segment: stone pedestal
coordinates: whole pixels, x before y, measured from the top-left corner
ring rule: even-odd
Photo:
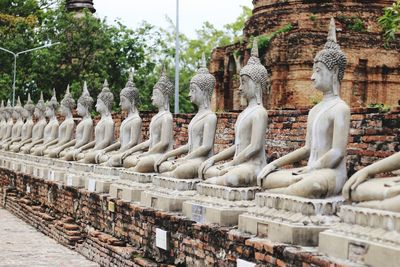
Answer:
[[[197,222],[202,223],[216,223],[225,226],[232,226],[238,224],[238,216],[242,213],[248,211],[248,209],[255,206],[254,198],[256,194],[261,189],[258,187],[246,187],[236,188],[214,185],[203,183],[199,183],[197,186],[197,190],[198,194],[189,200],[183,203],[183,211],[184,215]]]
[[[153,178],[152,187],[141,194],[141,204],[150,207],[167,211],[179,212],[182,210],[182,206],[183,202],[190,199],[197,194],[196,189],[196,185],[202,180],[198,179],[180,179],[169,177],[155,176]]]
[[[87,190],[90,192],[103,193],[109,193],[110,187],[111,184],[115,181],[119,179],[120,172],[121,168],[110,167],[98,165],[93,165],[93,171],[90,173],[88,173],[84,182],[85,188]]]
[[[125,201],[132,202],[140,202],[141,198],[141,193],[145,190],[149,189],[152,185],[151,183],[155,174],[153,173],[140,173],[132,171],[128,169],[124,169],[126,170],[121,170],[120,175],[120,179],[110,185],[110,190],[109,192],[112,197],[121,199]]]
[[[255,200],[256,206],[252,208],[247,212],[239,216],[239,230],[259,236],[267,238],[273,241],[305,246],[318,246],[318,234],[339,222],[339,218],[336,214],[339,207],[344,201],[341,196],[333,197],[325,199],[308,199],[300,197],[269,193],[257,193]]]
[[[376,266],[395,267],[399,266],[400,244],[400,213],[345,205],[341,207],[339,215],[341,222],[329,229],[320,233],[319,240],[319,251],[330,256],[365,264],[369,266]]]

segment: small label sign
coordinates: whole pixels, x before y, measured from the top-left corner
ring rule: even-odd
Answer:
[[[96,180],[94,179],[89,179],[88,182],[88,191],[91,192],[95,192],[96,188]]]
[[[367,244],[359,242],[349,242],[348,247],[348,258],[349,260],[357,262],[358,261],[363,261],[364,258],[368,251],[369,247]]]
[[[267,238],[268,236],[268,224],[264,223],[259,223],[261,222],[257,223],[257,236],[264,238]]]
[[[241,259],[237,259],[237,267],[255,267],[256,265],[255,263],[249,262]]]
[[[167,250],[168,248],[168,232],[158,228],[156,228],[156,246],[164,250]]]
[[[31,189],[29,185],[26,185],[26,191],[28,194],[31,193]]]
[[[108,210],[111,212],[115,212],[115,203],[111,201],[109,201],[108,204]]]
[[[70,175],[68,175],[67,178],[67,186],[72,186],[73,182],[73,178],[72,180],[73,177]]]
[[[53,170],[49,170],[49,179],[52,181],[56,180],[55,179],[55,174]]]
[[[198,205],[192,205],[192,220],[193,220],[199,223],[204,223],[205,213],[205,207]]]

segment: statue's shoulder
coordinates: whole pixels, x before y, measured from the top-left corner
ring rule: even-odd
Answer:
[[[334,110],[335,112],[348,113],[350,114],[350,108],[348,104],[344,101],[343,100],[339,100],[337,104],[334,106]]]

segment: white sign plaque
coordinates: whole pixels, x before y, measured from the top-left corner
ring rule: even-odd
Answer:
[[[68,175],[67,178],[67,186],[72,186],[73,182],[73,178],[72,180],[73,177],[70,175]]]
[[[96,188],[96,180],[94,179],[89,179],[88,184],[88,191],[91,192],[95,192]]]
[[[26,192],[29,193],[31,192],[31,189],[29,185],[26,185]]]
[[[241,259],[237,259],[237,267],[255,267],[256,265],[255,263],[249,262]]]
[[[156,228],[156,246],[162,249],[167,250],[168,248],[168,238],[167,236],[168,232],[163,230],[159,228]]]
[[[55,179],[55,175],[54,170],[49,170],[49,179],[52,181],[56,180]]]

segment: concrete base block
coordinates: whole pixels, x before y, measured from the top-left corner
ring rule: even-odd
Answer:
[[[365,208],[354,206],[342,205],[339,215],[342,221],[331,228],[319,234],[319,251],[330,256],[352,261],[353,262],[365,264],[369,266],[391,266],[389,267],[399,266],[398,254],[400,256],[400,213]]]
[[[89,191],[89,192],[104,193],[108,193],[110,189],[110,186],[115,179],[118,179],[119,178],[114,178],[114,179],[110,178],[104,178],[106,177],[101,178],[97,176],[93,177],[94,176],[90,176],[86,179],[85,180],[85,189]]]
[[[272,241],[305,246],[317,246],[319,233],[329,228],[339,222],[339,218],[336,214],[340,205],[343,203],[343,198],[338,196],[325,199],[308,199],[299,197],[268,193],[258,193],[256,196],[256,207],[249,209],[246,213],[239,215],[239,230],[245,232],[270,239]]]

